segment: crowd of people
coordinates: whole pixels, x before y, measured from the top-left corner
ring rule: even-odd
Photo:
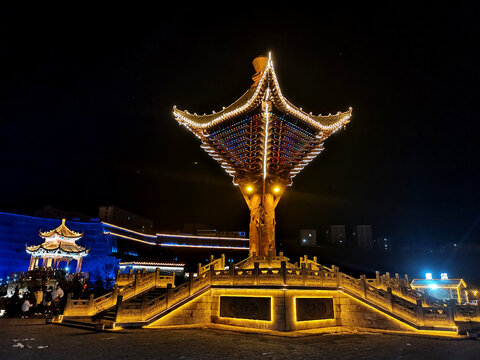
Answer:
[[[7,308],[7,315],[12,316],[20,315],[23,317],[27,317],[39,315],[57,315],[63,311],[65,296],[64,291],[58,282],[55,287],[51,286],[38,286],[27,290],[23,292],[23,297],[20,297],[19,291],[17,288],[14,294],[10,299],[9,304],[9,308]]]

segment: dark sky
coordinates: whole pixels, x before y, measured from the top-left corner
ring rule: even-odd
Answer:
[[[172,115],[172,105],[201,114],[230,105],[248,89],[254,71],[251,62],[255,56],[271,51],[282,92],[291,102],[309,112],[328,114],[353,108],[352,122],[325,142],[326,150],[298,175],[277,208],[277,232],[280,237],[295,236],[300,228],[324,229],[328,224],[372,224],[375,236],[390,235],[395,243],[435,244],[450,241],[480,242],[479,142],[478,83],[480,77],[479,8],[432,2],[432,7],[399,6],[367,8],[342,5],[337,9],[321,7],[316,10],[293,2],[287,7],[274,10],[245,5],[245,12],[218,8],[215,13],[202,8],[127,8],[119,9],[75,8],[1,9],[0,14],[0,98],[1,210],[30,214],[47,204],[96,216],[98,205],[117,205],[155,220],[158,229],[177,230],[185,223],[203,223],[218,229],[247,229],[249,219],[246,204],[226,173],[200,148],[198,139],[176,123]]]

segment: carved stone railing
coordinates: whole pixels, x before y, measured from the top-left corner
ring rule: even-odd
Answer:
[[[455,308],[455,321],[464,322],[480,322],[480,306],[476,305],[456,305]]]
[[[414,289],[410,285],[407,274],[402,279],[397,272],[393,278],[387,271],[384,275],[381,275],[379,271],[376,271],[376,279],[366,279],[367,284],[380,289],[386,290],[390,288],[393,294],[402,298],[414,304],[421,300],[424,307],[434,306],[443,307],[447,306],[446,302],[435,298],[424,293],[422,293]]]
[[[280,268],[282,261],[286,262],[288,268],[292,268],[297,267],[293,264],[289,263],[289,258],[284,256],[283,252],[280,252],[279,255],[274,255],[272,252],[267,255],[261,256],[253,255],[243,260],[238,263],[231,265],[236,269],[251,269],[255,267],[255,263],[261,263],[262,267],[275,268]]]
[[[440,301],[427,303],[426,298],[409,287],[407,279],[390,278],[388,274],[381,276],[377,273],[376,279],[367,279],[365,275],[355,278],[339,271],[338,267],[327,268],[318,263],[315,257],[312,261],[306,257],[301,258],[299,262],[300,266],[289,264],[284,260],[280,261],[280,267],[265,267],[267,263],[273,264],[284,258],[282,253],[279,257],[261,257],[252,256],[245,261],[225,269],[225,256],[215,260],[212,256],[208,265],[198,267],[199,271],[196,277],[190,277],[189,281],[175,288],[173,286],[174,277],[161,277],[158,272],[148,274],[141,272],[122,277],[123,282],[129,284],[122,288],[116,287],[113,292],[97,299],[81,300],[68,300],[65,315],[78,314],[91,315],[115,305],[117,300],[117,295],[122,295],[123,300],[117,307],[116,321],[120,323],[135,322],[144,323],[162,315],[167,310],[182,303],[187,299],[201,293],[212,286],[290,286],[338,289],[379,309],[383,310],[412,325],[420,327],[453,328],[455,321],[480,321],[480,312],[478,307],[462,307]],[[151,300],[144,296],[141,301],[124,301],[155,286],[167,287],[167,292]]]
[[[116,322],[120,323],[137,322],[145,322],[165,310],[176,305],[187,298],[204,289],[209,287],[212,282],[212,276],[214,271],[213,269],[195,277],[191,277],[189,281],[177,287],[173,288],[170,286],[167,287],[167,292],[149,301],[145,299],[141,302],[132,302],[124,301],[117,307]]]
[[[304,257],[300,257],[299,262],[299,267],[302,267],[305,263],[305,267],[311,270],[321,270],[328,271],[332,272],[335,271],[336,266],[332,266],[332,268],[322,265],[317,262],[317,258],[318,257],[314,256],[312,261],[310,258],[309,260],[307,255],[302,256]]]
[[[204,273],[210,270],[211,267],[213,266],[215,270],[221,270],[225,269],[225,255],[223,254],[222,253],[221,257],[215,260],[214,259],[213,254],[210,258],[210,262],[203,266],[199,262],[197,269],[197,274],[199,275]]]
[[[158,287],[165,288],[168,286],[174,286],[175,274],[165,276],[160,274],[159,269],[156,272],[148,273],[144,271],[139,271],[132,277],[131,271],[128,275],[134,280],[125,282],[127,276],[121,277],[120,283],[125,285],[120,287],[117,282],[114,286],[113,291],[94,299],[93,294],[87,299],[72,299],[72,293],[67,295],[67,302],[63,312],[64,316],[91,316],[103,311],[116,305],[118,296],[121,295],[124,300],[128,299],[152,288]]]

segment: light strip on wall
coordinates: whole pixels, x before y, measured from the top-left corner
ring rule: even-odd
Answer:
[[[227,246],[223,246],[203,245],[193,245],[181,244],[167,243],[163,243],[158,245],[165,247],[176,247],[197,248],[208,248],[219,249],[240,250],[249,250],[249,247],[243,247]]]
[[[170,234],[166,234],[156,233],[157,237],[161,237],[180,238],[201,239],[210,240],[222,240],[243,241],[249,241],[249,239],[248,238],[244,238],[224,237],[220,237],[204,236],[188,235]]]
[[[156,235],[151,235],[143,233],[138,232],[128,229],[115,225],[104,222],[101,223],[107,226],[119,229],[143,236],[152,238],[156,238]]]
[[[108,235],[112,235],[116,236],[130,240],[131,240],[143,243],[150,245],[157,245],[157,243],[155,242],[151,242],[138,239],[127,236],[114,233],[106,231],[104,231],[104,234]]]

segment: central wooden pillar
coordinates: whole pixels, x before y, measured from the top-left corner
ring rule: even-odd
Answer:
[[[266,256],[270,253],[276,255],[275,238],[275,227],[276,223],[275,216],[275,209],[284,191],[284,187],[269,187],[272,188],[261,191],[254,191],[256,190],[248,185],[239,187],[250,210],[249,245],[249,255]],[[275,194],[273,189],[277,189]]]

